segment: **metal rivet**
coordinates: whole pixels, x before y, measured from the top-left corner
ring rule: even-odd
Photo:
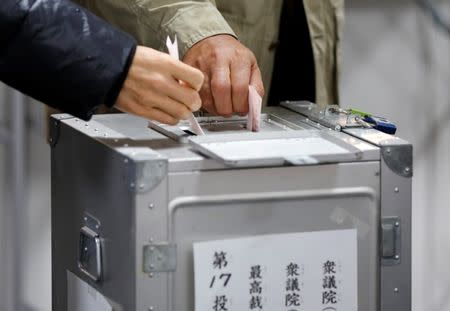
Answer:
[[[148,307],[148,311],[154,311],[154,307],[153,306],[149,306],[151,307]]]
[[[95,229],[99,229],[99,225],[94,226],[97,228]]]
[[[163,163],[161,161],[158,165],[160,166],[158,167],[162,167],[163,165]]]
[[[128,144],[124,144],[123,147],[128,147]]]
[[[396,193],[399,193],[399,188],[397,187],[395,187],[394,190]]]
[[[155,267],[152,263],[149,267],[152,271]]]
[[[94,131],[98,132],[99,131],[96,127],[94,130]]]
[[[151,244],[152,243],[154,242],[154,238],[150,238],[149,240]],[[151,250],[155,250],[153,249],[155,248],[151,249]]]
[[[128,163],[129,160],[128,159],[124,159],[124,163]]]
[[[380,172],[375,172],[375,176],[380,176]]]
[[[406,167],[405,170],[406,173],[409,173],[411,169],[409,168],[411,167]]]
[[[139,187],[140,190],[143,190],[145,185],[144,184],[140,184]]]
[[[150,204],[149,205],[149,209],[152,209],[156,206],[152,203]]]
[[[90,125],[87,123],[85,123],[85,126],[88,127]]]
[[[86,217],[84,217],[84,221],[87,221],[89,219]]]
[[[395,259],[398,260],[400,259],[400,256],[399,255],[395,255]]]
[[[152,251],[152,252],[156,249],[153,247],[154,246],[150,247],[150,251]]]
[[[398,223],[397,221],[395,224],[396,227],[399,227],[400,225],[399,221]]]
[[[120,141],[118,139],[114,139],[114,142],[118,143],[116,142]]]
[[[398,288],[394,288],[394,292],[397,293],[399,292],[399,289]]]
[[[157,256],[157,259],[160,261],[163,259],[161,255]]]
[[[109,135],[106,133],[102,136],[107,137]]]
[[[386,151],[389,155],[391,153],[391,149],[389,148],[388,147]]]
[[[134,182],[133,184],[132,182],[130,185],[131,188],[134,188],[135,186]]]
[[[154,273],[149,273],[149,277],[152,278],[154,277]]]

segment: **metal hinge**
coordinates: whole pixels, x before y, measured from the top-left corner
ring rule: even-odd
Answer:
[[[386,217],[382,218],[381,225],[381,253],[382,265],[387,266],[398,265],[401,261],[401,223],[400,218],[396,217]]]
[[[145,245],[143,249],[143,271],[148,274],[158,272],[175,272],[177,265],[177,246],[174,244],[163,243],[161,244],[155,244]]]

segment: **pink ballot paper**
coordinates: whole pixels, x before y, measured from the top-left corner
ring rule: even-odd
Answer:
[[[262,105],[262,97],[259,95],[254,86],[250,85],[249,88],[249,110],[247,124],[247,130],[256,132],[260,130],[261,115]]]
[[[168,35],[166,42],[166,44],[169,54],[169,55],[178,60],[179,60],[179,52],[177,40],[176,36],[174,41],[173,43]],[[192,113],[189,119],[191,130],[197,135],[205,135],[197,120],[193,114]]]

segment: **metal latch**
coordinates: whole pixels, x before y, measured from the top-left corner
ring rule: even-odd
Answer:
[[[381,252],[382,264],[386,266],[398,265],[401,261],[400,255],[401,253],[401,223],[399,217],[388,217],[382,218],[381,227]]]
[[[166,244],[157,244],[145,245],[143,249],[143,271],[148,274],[156,272],[173,272],[176,270],[177,262],[177,247],[173,244]]]
[[[101,239],[98,233],[93,230],[100,228],[100,224],[98,220],[91,216],[85,213],[84,220],[84,226],[80,229],[79,243],[78,266],[80,270],[94,282],[99,282],[102,277],[102,250]]]

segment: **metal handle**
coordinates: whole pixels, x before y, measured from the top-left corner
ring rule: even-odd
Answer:
[[[401,252],[401,223],[400,218],[396,217],[383,217],[381,223],[381,254],[382,264],[385,266],[391,266],[400,264],[401,260],[400,256]]]
[[[92,280],[95,282],[99,282],[101,280],[102,276],[101,240],[99,235],[88,227],[84,227],[80,230],[79,253],[78,262],[78,266],[81,272],[82,272]]]

